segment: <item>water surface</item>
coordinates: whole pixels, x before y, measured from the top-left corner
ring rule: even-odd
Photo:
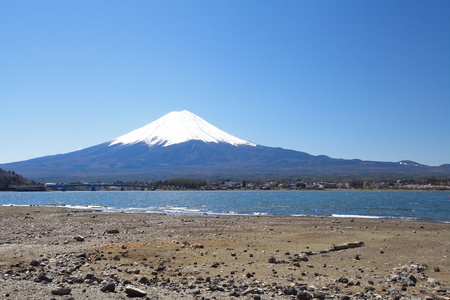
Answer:
[[[48,205],[83,207],[94,207],[106,212],[114,212],[119,211],[176,214],[233,214],[294,216],[298,215],[319,216],[342,216],[407,219],[446,222],[450,222],[450,191],[444,191],[131,191],[112,191],[81,191],[73,192],[0,192],[0,205],[33,205],[50,206]]]

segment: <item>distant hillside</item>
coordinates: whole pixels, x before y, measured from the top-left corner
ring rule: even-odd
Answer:
[[[29,182],[26,178],[12,171],[8,171],[6,170],[0,169],[0,189],[3,189],[8,188],[14,186],[22,186],[28,184]]]

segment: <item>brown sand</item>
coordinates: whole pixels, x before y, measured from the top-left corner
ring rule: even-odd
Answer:
[[[227,299],[235,297],[247,299],[288,299],[302,296],[300,291],[306,288],[310,295],[319,296],[321,290],[330,299],[390,298],[447,299],[450,295],[450,262],[448,258],[450,246],[450,224],[392,220],[306,217],[242,216],[180,216],[149,214],[103,213],[62,208],[34,207],[0,207],[0,299],[52,299],[127,299],[124,287],[127,281],[146,292],[149,299],[205,298]],[[68,274],[61,271],[66,261],[74,259],[71,253],[86,252],[87,258]],[[337,251],[328,251],[331,245],[363,241],[365,246]],[[90,272],[100,279],[96,282],[72,283],[68,276],[80,275],[83,279]],[[100,290],[105,281],[114,279],[119,283],[114,293],[104,293]],[[68,296],[54,296],[50,293],[61,283],[72,289]],[[34,282],[43,271],[53,272],[53,282]],[[405,278],[411,275],[418,281],[413,285],[405,283]],[[309,253],[307,261],[298,261],[298,254]],[[39,261],[39,266],[30,267],[31,260]],[[295,287],[295,293],[287,292],[289,287]],[[76,235],[83,237],[84,241],[75,240]],[[268,262],[272,255],[276,262]]]

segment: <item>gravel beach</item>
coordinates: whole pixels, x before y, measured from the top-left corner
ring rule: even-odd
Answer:
[[[132,297],[144,299],[450,299],[450,224],[399,220],[320,217],[233,216],[202,215],[196,216],[131,213],[104,213],[92,210],[78,210],[65,207],[15,206],[0,206],[0,299],[128,299]]]

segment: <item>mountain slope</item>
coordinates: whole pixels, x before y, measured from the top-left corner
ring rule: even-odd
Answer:
[[[296,177],[310,176],[319,177],[403,176],[450,176],[450,166],[431,167],[405,161],[399,163],[336,159],[325,156],[314,156],[303,152],[262,146],[235,137],[213,126],[190,112],[173,112],[139,129],[105,143],[70,153],[43,157],[25,161],[6,164],[0,166],[20,173],[31,179],[42,181],[68,181],[100,179],[107,181],[119,179],[154,180],[176,177],[230,178],[244,177],[251,178]]]

